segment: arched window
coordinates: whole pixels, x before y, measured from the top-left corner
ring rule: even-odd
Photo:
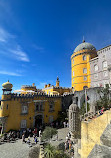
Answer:
[[[83,72],[84,74],[87,73],[87,69],[85,68],[83,68]]]
[[[83,61],[87,60],[86,59],[86,55],[83,55]]]
[[[104,70],[105,67],[106,69],[107,67],[107,61],[103,61],[102,65]]]
[[[96,65],[98,64],[94,65],[94,70],[97,71],[98,71],[98,65]]]

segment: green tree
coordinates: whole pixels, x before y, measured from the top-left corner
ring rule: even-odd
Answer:
[[[54,158],[70,158],[68,155],[61,150],[56,150],[54,154]]]
[[[103,87],[98,90],[98,95],[99,93],[100,98],[97,102],[96,105],[98,109],[102,107],[107,108],[108,108],[109,105],[110,107],[111,101],[109,95],[110,95],[109,86],[107,83],[105,88],[103,88]]]
[[[47,144],[44,149],[44,154],[45,158],[71,158],[66,154],[65,154],[63,150],[59,150],[59,149],[54,147],[50,144]]]
[[[55,149],[51,144],[47,144],[44,149],[44,154],[45,158],[54,158]]]
[[[57,134],[58,132],[56,128],[46,127],[42,134],[42,139],[41,137],[42,141],[46,140],[50,140],[53,136]]]

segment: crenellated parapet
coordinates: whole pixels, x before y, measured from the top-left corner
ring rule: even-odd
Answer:
[[[11,98],[35,98],[40,97],[44,98],[42,97],[46,98],[44,97],[49,98],[60,98],[62,96],[58,95],[50,95],[42,93],[30,94],[23,94],[11,93]]]

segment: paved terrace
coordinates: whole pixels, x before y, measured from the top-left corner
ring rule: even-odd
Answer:
[[[17,140],[16,142],[12,143],[13,142],[7,143],[9,142],[0,145],[0,158],[26,158],[28,157],[29,149],[30,151],[31,147],[29,147],[29,145],[25,143],[22,143],[22,139]],[[55,146],[59,145],[60,143],[65,142],[67,133],[68,133],[68,128],[61,128],[63,129],[58,129],[58,140],[57,142],[55,138],[54,137],[51,141],[51,144]],[[33,143],[33,138],[31,138],[31,143]],[[27,138],[26,139],[27,141]]]

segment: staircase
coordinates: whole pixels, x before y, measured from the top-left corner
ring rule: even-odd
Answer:
[[[100,138],[101,144],[100,145],[96,144],[95,145],[91,152],[90,153],[88,157],[89,158],[111,158],[111,124],[108,124],[106,128]]]

